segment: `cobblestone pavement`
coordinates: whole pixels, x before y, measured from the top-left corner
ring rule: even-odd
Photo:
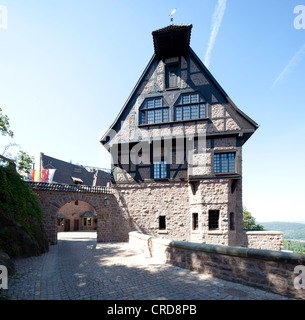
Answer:
[[[96,232],[71,232],[67,233],[59,233],[57,245],[50,246],[49,252],[40,256],[23,259],[15,259],[17,273],[9,279],[7,294],[11,300],[95,300],[99,299],[106,300],[215,300],[283,300],[287,298],[250,287],[218,279],[176,267],[160,263],[152,258],[147,257],[131,248],[128,243],[96,243]]]

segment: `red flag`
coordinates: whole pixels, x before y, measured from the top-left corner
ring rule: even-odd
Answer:
[[[46,178],[47,180],[49,176],[49,169],[42,169],[42,177],[41,178],[42,182],[46,182]]]

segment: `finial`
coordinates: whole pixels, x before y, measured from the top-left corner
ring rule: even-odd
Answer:
[[[176,8],[169,14],[170,17],[170,21],[172,25],[173,23],[173,17],[172,17],[175,12],[176,12]]]

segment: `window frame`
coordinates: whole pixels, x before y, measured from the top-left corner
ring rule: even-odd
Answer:
[[[229,230],[232,231],[230,232],[235,231],[235,214],[234,212],[230,212],[229,218],[230,216],[229,226]]]
[[[146,98],[141,105],[139,109],[139,125],[151,125],[156,124],[167,123],[169,122],[170,114],[169,106],[167,102],[165,100],[163,96],[157,96],[159,97]],[[156,121],[156,116],[158,113],[158,119],[162,120],[157,122]],[[161,104],[160,105],[155,102],[161,100]],[[152,106],[151,104],[152,101]],[[164,111],[166,110],[167,112]]]
[[[206,102],[202,97],[199,92],[193,92],[189,93],[181,94],[175,104],[174,109],[174,121],[197,120],[206,119]],[[193,99],[196,95],[197,97],[196,101],[192,101],[192,97]],[[194,111],[194,110],[196,110],[196,115]],[[177,116],[179,113],[179,117]]]
[[[166,216],[162,215],[158,217],[159,229],[161,231],[167,230],[166,225]]]
[[[225,174],[235,174],[236,172],[236,151],[227,151],[225,152],[215,152],[214,155],[213,159],[214,159],[213,165],[214,167],[214,174],[218,175]],[[225,164],[224,161],[226,161],[226,171],[223,170]],[[233,159],[228,157],[231,155],[235,155]],[[233,164],[233,171],[230,171],[230,167],[231,169]],[[226,160],[222,157],[227,156]],[[216,158],[220,157],[219,158],[219,159]]]
[[[173,89],[177,89],[178,87],[179,69],[179,63],[177,62],[172,62],[174,63],[166,64],[165,67],[165,89],[168,90]],[[173,72],[175,73],[174,85],[172,87],[171,84],[171,78],[170,73]]]
[[[199,214],[197,212],[193,212],[192,215],[192,231],[198,231],[199,229]]]
[[[208,225],[209,231],[219,231],[220,229],[220,210],[215,210],[213,209],[208,211]],[[211,215],[213,214],[217,214],[217,218]],[[215,224],[217,220],[217,227],[215,227]]]
[[[167,179],[169,178],[169,170],[167,161],[163,159],[159,160],[161,161],[153,161],[153,168],[152,177],[154,180]],[[158,166],[158,172],[159,174],[157,178],[156,176],[156,166]],[[166,176],[162,176],[162,171],[164,174],[164,167],[166,171]]]

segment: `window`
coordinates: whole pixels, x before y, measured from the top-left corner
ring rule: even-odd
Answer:
[[[230,231],[234,231],[235,229],[235,227],[234,214],[232,211],[230,214]]]
[[[192,94],[187,94],[181,95],[176,104],[175,109],[175,121],[187,120],[194,119],[200,119],[205,118],[205,106],[204,101],[198,93],[190,93]]]
[[[83,218],[83,226],[91,226],[92,224],[92,218]]]
[[[159,162],[154,162],[153,178],[156,179],[161,179],[168,178],[168,174],[167,165],[166,161],[161,161]]]
[[[218,230],[219,228],[219,210],[209,210],[209,230]]]
[[[193,213],[192,216],[192,230],[198,230],[198,213]]]
[[[235,153],[233,152],[231,153],[225,153],[215,154],[214,157],[214,173],[234,173],[235,171]]]
[[[178,85],[178,80],[177,82],[178,74],[178,65],[174,64],[176,65],[172,65],[166,66],[165,70],[166,78],[166,88],[176,88]]]
[[[159,98],[154,98],[146,99],[143,103],[140,108],[140,112],[139,117],[140,124],[149,124],[167,122],[169,121],[169,108],[165,101],[162,97],[157,97]]]
[[[166,217],[164,216],[159,216],[159,230],[166,230]]]

